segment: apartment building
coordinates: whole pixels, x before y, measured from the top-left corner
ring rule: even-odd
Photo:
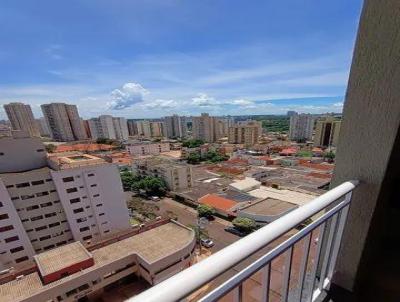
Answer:
[[[310,140],[312,139],[314,124],[314,117],[310,114],[294,114],[290,117],[290,121],[289,138],[292,140]]]
[[[229,127],[228,142],[232,144],[243,144],[247,147],[250,147],[258,143],[260,134],[261,135],[259,122],[253,121],[247,121],[246,123],[242,123]]]
[[[192,124],[193,138],[196,139],[200,139],[206,142],[214,142],[217,140],[216,129],[216,119],[215,117],[211,117],[208,113],[202,113],[201,116],[192,118]]]
[[[110,139],[127,140],[129,135],[128,132],[128,128],[126,119],[121,117],[113,117],[109,115],[102,115],[97,118],[88,119],[88,123],[92,139],[105,138]]]
[[[55,154],[47,158],[44,146],[39,139],[29,137],[20,133],[15,133],[13,137],[0,137],[0,269],[4,269],[32,259],[35,254],[75,241],[87,242],[99,240],[109,234],[129,229],[129,218],[118,170],[116,166],[96,157],[84,154],[76,153]]]
[[[129,136],[133,136],[138,135],[138,129],[136,121],[132,120],[127,120],[127,124]]]
[[[164,280],[190,266],[193,255],[196,240],[192,230],[174,221],[162,220],[150,225],[112,237],[108,240],[96,245],[84,245],[79,242],[74,242],[34,256],[34,261],[31,266],[23,271],[15,272],[18,276],[4,275],[0,279],[0,298],[1,302],[76,301],[85,297],[98,298],[106,286],[115,283],[129,276],[137,276],[147,281],[150,285],[154,285]]]
[[[126,147],[126,151],[127,149],[128,153],[134,156],[149,155],[157,155],[163,152],[167,152],[170,151],[170,144],[168,143],[161,143],[163,142],[158,143],[144,142],[140,142],[138,143],[133,143],[127,146]]]
[[[316,126],[314,138],[314,146],[318,146],[325,147],[332,146],[336,147],[338,144],[340,131],[341,121],[330,116],[328,116],[318,120],[316,123]]]
[[[36,119],[36,122],[39,130],[40,136],[45,137],[49,137],[51,136],[51,132],[44,117],[40,117],[42,118]]]
[[[40,105],[47,124],[50,130],[52,139],[59,141],[69,141],[82,140],[87,138],[83,123],[79,115],[76,105],[71,105],[63,103],[52,103]]]
[[[179,116],[175,114],[171,116],[166,116],[164,119],[165,129],[165,133],[168,138],[182,138],[187,137],[187,124],[186,117],[182,116]]]
[[[14,103],[4,104],[4,108],[10,122],[11,126],[13,130],[22,130],[27,132],[31,136],[37,137],[41,135],[39,131],[38,126],[34,118],[30,105],[25,104],[18,102],[12,102]]]
[[[135,160],[131,169],[139,175],[145,176],[149,175],[161,178],[166,182],[168,189],[172,191],[176,191],[188,189],[193,186],[192,167],[189,165],[176,162],[157,157],[153,157],[136,161]]]

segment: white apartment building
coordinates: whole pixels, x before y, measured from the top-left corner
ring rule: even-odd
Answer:
[[[208,113],[202,113],[201,116],[192,118],[192,124],[193,138],[196,139],[200,139],[206,142],[215,142],[218,138],[216,132],[216,119],[215,117],[211,117]]]
[[[92,139],[105,138],[110,139],[127,140],[129,135],[128,132],[127,122],[125,118],[119,117],[113,117],[109,115],[102,115],[97,118],[88,119],[88,123]]]
[[[142,176],[153,176],[161,178],[165,181],[169,190],[174,191],[189,189],[193,186],[192,167],[186,164],[182,164],[160,158],[155,157],[134,161],[132,168],[133,171]]]
[[[98,240],[113,233],[122,231],[130,228],[128,212],[118,170],[115,165],[107,163],[101,159],[90,155],[75,153],[55,154],[47,158],[44,146],[39,139],[27,137],[19,133],[11,137],[0,137],[0,269],[8,268],[32,259],[35,254],[75,241],[85,242]]]
[[[41,105],[42,111],[47,124],[50,130],[52,139],[59,141],[69,141],[82,140],[87,138],[83,123],[79,115],[76,105],[71,105],[63,103],[52,103]]]
[[[260,127],[260,123],[256,121],[247,121],[244,123],[240,123],[236,125],[229,127],[228,142],[232,144],[243,144],[247,147],[253,146],[253,145],[257,144],[259,140],[259,136],[261,135]]]
[[[292,140],[310,140],[312,139],[314,124],[314,117],[310,114],[293,114],[290,118],[290,123],[289,138]]]
[[[10,122],[11,126],[13,130],[22,130],[27,132],[30,136],[34,136],[36,137],[40,136],[40,135],[37,123],[35,121],[30,105],[25,104],[17,102],[6,104],[5,103],[4,108]]]
[[[341,124],[341,120],[335,118],[330,116],[319,119],[316,123],[316,128],[314,138],[314,146],[320,146],[324,147],[337,146],[338,144]]]
[[[167,152],[170,151],[170,144],[168,143],[161,143],[142,142],[140,143],[134,143],[127,146],[126,147],[126,151],[127,149],[128,153],[134,156],[149,155],[157,155],[163,152]]]
[[[143,121],[137,121],[136,123],[137,127],[138,135],[147,138],[151,138],[152,136],[151,128],[150,123],[150,121],[145,120]]]

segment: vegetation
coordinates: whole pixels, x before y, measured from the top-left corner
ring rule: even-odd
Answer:
[[[209,238],[209,234],[208,234],[207,230],[201,228],[196,225],[188,225],[195,233],[195,237],[197,240],[198,241],[201,239],[205,239]]]
[[[262,127],[268,131],[269,132],[288,132],[289,130],[290,118],[286,116],[257,116],[252,118],[252,119],[263,122],[262,123]]]
[[[208,218],[214,215],[215,213],[215,212],[214,208],[208,205],[199,205],[197,208],[197,212],[199,217],[204,217]]]
[[[255,221],[253,219],[242,217],[236,217],[232,222],[232,223],[234,226],[236,228],[241,231],[246,233],[250,233],[251,231],[255,230],[257,226]]]
[[[197,153],[193,153],[189,154],[188,159],[187,157],[187,162],[191,164],[197,164],[203,161],[207,161],[213,163],[215,163],[228,160],[229,158],[229,156],[222,155],[218,153],[215,151],[210,151],[205,154],[206,155],[201,156]]]
[[[333,151],[329,151],[325,153],[324,154],[324,158],[326,158],[329,162],[333,162],[335,158],[335,153]]]
[[[121,171],[120,175],[124,191],[130,191],[134,183],[140,180],[140,178],[136,176],[130,171],[126,169],[122,171]]]
[[[312,157],[312,152],[310,151],[304,151],[306,150],[297,152],[296,156],[301,157]]]
[[[46,150],[48,153],[52,153],[56,150],[56,146],[53,144],[49,144],[45,145]]]
[[[140,191],[142,190],[146,192],[146,195],[151,196],[155,195],[158,196],[164,196],[166,192],[167,188],[166,184],[164,180],[160,178],[151,176],[146,176],[144,177],[139,177],[138,180],[134,181],[131,187],[132,192],[133,191]]]
[[[156,213],[160,210],[158,206],[151,203],[147,203],[142,201],[141,199],[137,197],[133,197],[127,204],[128,208],[129,208],[134,212],[135,212],[141,216],[145,217],[149,219],[154,219],[158,216],[157,215]]]
[[[182,144],[183,147],[194,148],[201,146],[203,143],[204,145],[204,141],[199,139],[191,139],[184,141]]]

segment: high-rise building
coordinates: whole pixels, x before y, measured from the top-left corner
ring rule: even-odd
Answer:
[[[187,126],[186,117],[183,116],[179,116],[175,114],[171,116],[167,116],[164,118],[165,122],[165,128],[166,136],[169,138],[183,138],[187,136]]]
[[[229,127],[233,126],[234,125],[234,121],[233,118],[229,117],[218,117],[220,118],[215,118],[215,131],[216,139],[222,138],[223,137],[227,137],[229,133]]]
[[[52,103],[41,105],[42,111],[50,130],[51,136],[54,140],[59,141],[67,141],[82,140],[87,138],[83,125],[81,118],[79,116],[78,111],[76,105],[71,105],[63,103]]]
[[[234,126],[229,127],[228,142],[234,144],[243,144],[247,147],[253,146],[258,143],[258,141],[260,134],[260,126],[259,122],[255,121],[246,121],[246,123],[241,123]]]
[[[195,117],[193,117],[192,122],[192,126],[193,138],[202,140],[206,142],[214,142],[218,139],[216,133],[216,119],[215,117],[211,117],[208,113],[202,113],[201,116]]]
[[[138,135],[138,129],[136,121],[132,120],[127,120],[127,124],[129,136],[133,136]]]
[[[287,111],[287,116],[290,117],[297,114],[297,112],[295,111]]]
[[[42,118],[36,119],[36,120],[39,130],[41,136],[46,137],[50,137],[50,130],[44,117],[40,117]]]
[[[35,137],[39,137],[40,133],[36,122],[33,115],[30,105],[25,104],[17,102],[6,104],[5,103],[4,107],[12,128],[14,130],[23,130],[27,132],[31,136]]]
[[[311,140],[312,138],[313,131],[314,125],[314,117],[310,114],[298,114],[296,113],[290,117],[290,125],[289,138],[292,140]]]
[[[164,137],[164,123],[162,122],[150,122],[151,137]]]
[[[314,138],[314,145],[324,147],[333,146],[337,146],[339,138],[341,124],[341,120],[336,119],[330,116],[328,116],[321,119],[316,122],[316,128]]]
[[[137,121],[136,123],[138,131],[138,135],[142,137],[149,138],[151,138],[152,132],[151,134],[151,130],[150,121],[146,120],[142,120],[144,121]]]
[[[20,133],[14,133],[13,137],[0,137],[0,201],[0,270],[31,259],[34,255],[74,241],[80,241],[86,243],[92,240],[96,241],[115,232],[130,229],[129,217],[121,182],[117,167],[97,157],[81,153],[71,154],[54,154],[47,158],[45,148],[38,138],[25,137]]]
[[[114,117],[113,120],[114,127],[115,131],[116,137],[118,140],[127,140],[129,136],[128,128],[127,125],[127,121],[125,118],[121,117]]]

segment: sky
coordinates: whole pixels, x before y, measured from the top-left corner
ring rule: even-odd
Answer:
[[[343,104],[361,7],[361,0],[339,0],[331,1],[309,0],[115,0],[40,0],[0,0],[0,105],[16,101],[30,104],[35,116],[41,116],[40,104],[52,102],[64,102],[77,105],[81,116],[85,118],[106,114],[131,118],[154,118],[172,114],[193,115],[205,112],[216,115],[265,114],[283,114],[290,110],[314,113],[341,112]],[[0,119],[7,117],[1,105]]]

